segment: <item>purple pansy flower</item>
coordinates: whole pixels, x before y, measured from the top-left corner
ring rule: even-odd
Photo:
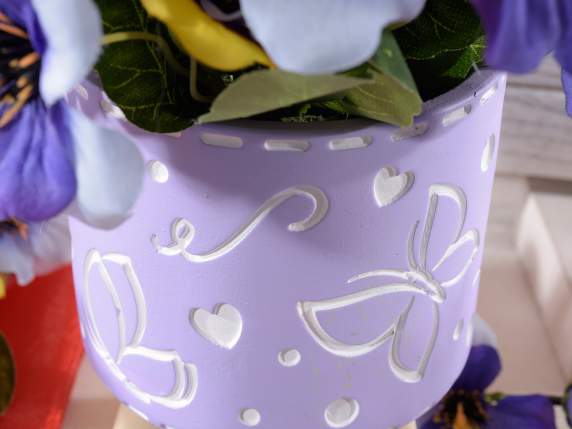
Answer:
[[[62,98],[86,77],[98,57],[102,32],[99,13],[92,0],[1,0],[0,10],[0,221],[14,219],[28,223],[36,223],[57,215],[74,201],[79,215],[90,223],[106,227],[118,222],[132,206],[138,194],[143,174],[143,163],[137,148],[122,134],[98,126],[65,104]]]
[[[564,90],[566,97],[566,108],[568,115],[572,117],[572,73],[567,72],[563,70],[562,77],[562,81]]]
[[[552,400],[547,397],[540,395],[514,396],[505,396],[493,399],[485,395],[485,390],[494,380],[500,372],[501,366],[500,358],[495,348],[489,345],[484,344],[472,347],[465,368],[449,392],[436,407],[419,421],[419,429],[510,429],[514,428],[525,429],[556,429]]]
[[[13,221],[5,222],[0,222],[0,273],[7,273],[14,274],[19,285],[26,285],[32,282],[36,275],[46,274],[69,262],[71,245],[68,227],[68,216],[61,215],[39,224],[25,224]]]
[[[572,0],[472,0],[473,4],[481,15],[487,36],[488,45],[486,55],[487,62],[491,67],[518,73],[524,73],[534,70],[549,53],[554,51],[555,56],[562,66],[565,91],[570,98],[572,94],[572,85],[569,74],[572,73]],[[567,106],[568,114],[572,116],[572,103],[568,97]]]
[[[572,384],[569,384],[566,389],[563,398],[562,404],[565,412],[566,418],[568,424],[572,429]]]

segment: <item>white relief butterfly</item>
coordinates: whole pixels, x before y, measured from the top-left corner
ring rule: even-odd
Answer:
[[[321,301],[303,301],[298,303],[298,312],[312,338],[323,348],[334,355],[351,358],[368,354],[387,342],[391,340],[388,359],[390,367],[396,376],[403,381],[413,383],[420,381],[424,375],[435,345],[439,330],[440,308],[447,298],[446,289],[458,283],[465,275],[478,253],[480,244],[479,233],[476,229],[471,229],[463,233],[467,210],[466,194],[459,187],[452,185],[434,184],[429,189],[429,202],[423,232],[417,255],[415,247],[419,221],[412,228],[408,241],[408,268],[404,270],[380,269],[356,275],[348,280],[349,285],[365,279],[377,278],[385,280],[396,279],[391,283],[381,285],[340,297]],[[414,294],[396,319],[382,334],[370,341],[360,344],[348,344],[338,340],[328,333],[319,322],[317,315],[321,312],[334,311],[385,295],[408,293]],[[412,368],[404,364],[400,355],[400,345],[405,327],[411,314],[415,311],[417,298],[427,298],[431,301],[433,318],[428,341],[417,366]],[[453,239],[444,252],[442,256],[434,266],[428,266],[428,252],[440,198],[447,198],[455,202],[456,212],[458,219]],[[468,255],[464,260],[461,267],[449,278],[437,278],[436,271],[458,251],[470,245]]]
[[[147,322],[147,308],[141,285],[130,258],[124,254],[114,253],[102,254],[96,250],[91,250],[87,255],[84,268],[83,289],[83,304],[85,312],[85,331],[95,350],[103,360],[111,372],[136,397],[147,404],[153,402],[172,409],[180,409],[189,405],[195,398],[198,385],[198,374],[196,366],[183,361],[178,352],[171,350],[160,350],[147,347],[141,344],[145,333]],[[129,356],[136,356],[156,362],[160,365],[169,364],[172,368],[174,379],[173,386],[170,392],[166,394],[154,394],[143,389],[127,377],[121,368],[122,361]],[[90,297],[90,274],[95,267],[110,298],[114,307],[118,323],[119,345],[117,353],[113,356],[105,344],[98,327]],[[123,270],[135,302],[137,314],[136,330],[128,342],[127,337],[127,328],[124,309],[118,291],[104,262],[114,263],[120,266]]]

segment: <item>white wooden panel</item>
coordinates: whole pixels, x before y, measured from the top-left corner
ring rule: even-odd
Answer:
[[[572,200],[570,196],[546,193],[531,193],[521,220],[517,237],[517,249],[530,278],[532,289],[554,350],[566,379],[572,379],[572,344],[570,340],[572,332],[572,258],[572,232],[570,228],[572,221]]]
[[[491,389],[516,393],[523,393],[539,392],[559,394],[564,390],[565,380],[554,352],[548,334],[538,310],[538,305],[531,291],[526,274],[514,249],[497,249],[487,244],[481,280],[481,286],[478,307],[478,312],[493,328],[498,338],[498,346],[503,362],[503,370]]]
[[[572,182],[560,181],[538,180],[534,179],[529,181],[532,194],[538,205],[551,240],[556,249],[565,272],[572,287]]]
[[[524,177],[514,176],[505,176],[497,174],[495,179],[490,212],[487,229],[486,241],[488,245],[497,249],[514,249],[514,241],[517,224],[528,196],[529,188],[528,179]]]
[[[566,116],[564,108],[564,96],[562,92],[522,88],[508,88],[506,99],[498,165],[498,170],[503,173],[525,176],[564,179],[572,180],[572,119]]]

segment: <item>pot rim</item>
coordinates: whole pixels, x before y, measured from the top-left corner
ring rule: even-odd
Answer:
[[[274,132],[279,131],[290,131],[294,133],[326,131],[343,134],[367,127],[375,126],[393,130],[417,128],[418,124],[429,121],[431,117],[439,116],[448,111],[454,112],[457,108],[465,107],[468,114],[475,98],[479,98],[482,105],[503,86],[506,80],[506,73],[488,69],[478,69],[471,76],[456,87],[445,93],[423,103],[422,112],[414,118],[412,126],[408,127],[402,127],[366,118],[354,118],[342,120],[332,120],[303,123],[248,119],[240,119],[202,124],[197,123],[177,133],[184,133],[193,128],[211,129],[219,131],[232,130],[243,128],[254,130]],[[89,92],[96,89],[103,97],[107,97],[98,80],[91,77],[87,82]],[[139,132],[156,134],[145,130],[126,120],[129,125]],[[159,133],[163,135],[171,135],[174,133]]]
[[[494,95],[506,78],[506,73],[487,69],[477,71],[456,87],[445,93],[423,103],[422,112],[414,118],[412,126],[426,120],[430,117],[439,115],[446,111],[454,110],[459,107],[472,103],[475,98],[480,98]],[[390,129],[400,129],[400,127],[387,123],[365,118],[353,118],[344,120],[333,120],[303,123],[297,123],[274,121],[267,121],[251,119],[244,119],[193,125],[206,128],[216,127],[220,130],[227,127],[232,128],[244,128],[263,130],[267,129],[274,131],[278,130],[307,131],[327,128],[329,130],[335,128],[337,132],[343,133],[355,129],[373,125]]]

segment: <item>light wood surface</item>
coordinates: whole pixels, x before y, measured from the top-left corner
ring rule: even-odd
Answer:
[[[562,372],[567,380],[572,380],[572,227],[572,196],[568,193],[555,193],[548,190],[537,190],[533,188],[519,224],[517,247],[520,257],[527,272],[535,299],[538,305],[543,323],[546,327],[548,338],[552,345]],[[572,186],[567,190],[572,191]]]
[[[111,427],[114,429],[156,429],[155,427],[143,419],[125,405],[120,405],[114,425]]]
[[[509,78],[509,83],[513,86],[517,86],[541,89],[546,89],[561,90],[561,70],[560,66],[554,58],[550,56],[543,61],[535,72],[521,75],[512,74]]]
[[[560,91],[536,89],[509,86],[506,97],[498,169],[500,173],[534,177],[541,177],[557,179],[572,179],[572,119],[566,116],[564,109],[564,94]]]
[[[513,75],[509,76],[504,114],[498,171],[503,174],[545,178],[572,180],[572,119],[566,116],[564,108],[564,98],[560,78],[560,66],[550,57],[541,66],[536,74],[520,76]]]
[[[112,429],[116,419],[119,407],[119,403],[99,378],[86,358],[85,357],[78,371],[77,379],[71,394],[71,400],[66,412],[62,426],[62,429]],[[138,429],[136,425],[131,429]]]

